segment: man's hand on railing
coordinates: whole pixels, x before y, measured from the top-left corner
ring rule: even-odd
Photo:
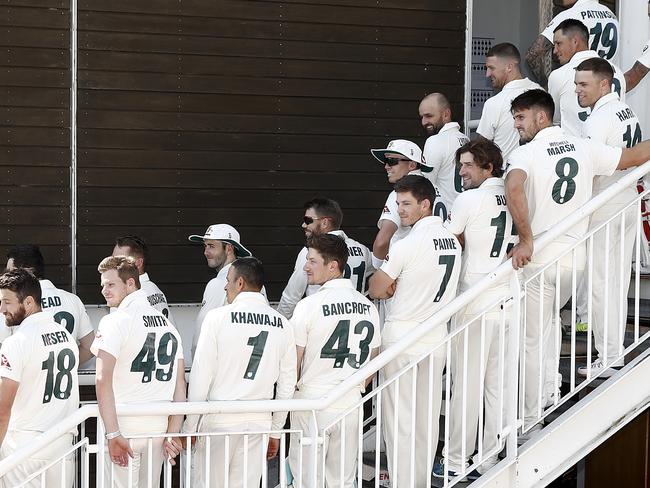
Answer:
[[[507,256],[512,258],[512,265],[514,269],[522,268],[530,262],[533,252],[533,243],[528,241],[523,241],[519,240],[521,241],[513,247],[513,248]]]
[[[280,443],[280,439],[273,438],[269,438],[269,440],[267,452],[267,460],[269,460],[273,458],[278,454]]]
[[[128,466],[128,457],[133,458],[133,452],[128,442],[124,437],[120,435],[118,437],[108,440],[108,447],[110,456],[112,461],[119,466],[124,467]]]
[[[163,444],[163,448],[168,457],[169,461],[171,465],[175,465],[176,463],[174,459],[178,456],[183,448],[183,439],[179,437],[169,437],[165,439]]]

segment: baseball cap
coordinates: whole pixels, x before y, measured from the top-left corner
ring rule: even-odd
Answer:
[[[225,242],[234,246],[236,257],[245,257],[253,255],[249,250],[240,243],[240,235],[235,228],[228,224],[213,224],[207,228],[204,235],[191,235],[187,238],[193,242],[202,242],[206,239],[217,240]]]
[[[374,157],[383,164],[386,164],[388,154],[400,155],[419,164],[422,164],[422,152],[419,146],[411,141],[399,139],[390,141],[388,145],[385,149],[371,149],[371,152]]]

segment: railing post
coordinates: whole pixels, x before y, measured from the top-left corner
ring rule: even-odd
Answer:
[[[519,360],[521,317],[521,300],[522,296],[518,272],[513,272],[510,277],[510,288],[512,299],[512,305],[508,330],[509,334],[506,368],[507,379],[506,384],[507,401],[506,408],[506,423],[508,430],[506,442],[506,459],[513,461],[517,455],[518,410],[517,406],[519,391]]]
[[[318,456],[319,434],[319,428],[316,419],[316,411],[312,409],[309,424],[309,435],[311,443],[310,445],[308,465],[310,466],[309,472],[310,482],[303,484],[303,488],[306,485],[316,487],[318,484],[318,467],[319,461]],[[307,478],[303,476],[303,480]]]
[[[100,415],[96,416],[97,453],[95,462],[96,464],[96,488],[104,488],[104,463],[106,446],[104,442],[105,438],[105,428]]]

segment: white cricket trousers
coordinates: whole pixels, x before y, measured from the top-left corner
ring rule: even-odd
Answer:
[[[198,488],[221,488],[227,485],[231,488],[246,488],[259,486],[263,469],[266,469],[266,456],[268,445],[263,445],[263,434],[259,433],[246,435],[241,433],[248,431],[262,432],[271,430],[271,421],[270,416],[259,417],[240,415],[216,415],[203,418],[199,426],[199,432],[210,432],[219,433],[238,432],[238,434],[220,435],[210,436],[209,458],[206,458],[208,437],[204,436],[199,436],[192,457],[192,486]]]
[[[361,396],[358,390],[350,393],[336,403],[335,408],[330,408],[316,413],[316,420],[322,439],[322,445],[318,447],[317,476],[317,484],[313,485],[313,475],[312,466],[310,462],[310,446],[301,444],[300,434],[291,434],[289,453],[289,462],[292,474],[294,478],[293,487],[314,488],[324,486],[328,488],[354,488],[357,471],[359,440],[359,410],[355,409],[345,416],[346,410],[359,403]],[[291,429],[302,430],[304,436],[309,436],[309,429],[312,412],[290,412]],[[326,393],[326,389],[302,387],[296,392],[293,398],[319,398]],[[325,431],[321,429],[333,422],[337,422]],[[343,414],[346,422],[343,426]]]
[[[599,357],[611,363],[622,353],[627,321],[627,299],[632,268],[632,259],[636,235],[636,225],[639,217],[637,205],[632,205],[625,213],[625,226],[622,233],[620,215],[611,221],[609,227],[609,243],[607,243],[605,227],[594,234],[593,241],[592,292],[592,328]],[[613,200],[592,214],[589,230],[592,231],[623,210],[627,204],[637,197],[636,188],[628,188]],[[586,322],[588,318],[588,273],[584,272],[581,284],[578,309],[581,319]],[[623,240],[623,260],[621,269],[621,236]]]
[[[4,488],[12,488],[22,483],[30,476],[44,468],[52,462],[63,457],[64,453],[73,446],[73,434],[66,434],[55,441],[46,448],[33,455],[4,475],[0,481],[0,487],[4,482]],[[43,477],[39,476],[22,486],[28,488],[52,487],[63,488],[72,487],[74,479],[74,455],[68,455],[45,472],[44,486],[41,482]],[[8,431],[0,449],[0,458],[4,459],[24,447],[32,443],[43,432],[13,431]],[[65,482],[61,481],[64,474]]]
[[[108,446],[106,446],[106,454],[104,462],[105,470],[105,488],[126,488],[130,487],[137,488],[146,488],[150,478],[154,486],[158,486],[160,481],[162,466],[165,456],[163,448],[164,437],[148,439],[146,438],[128,439],[129,444],[133,452],[134,457],[130,459],[129,467],[122,467],[112,462],[108,450]],[[131,484],[128,483],[131,478]]]
[[[538,422],[545,403],[546,391],[552,391],[549,384],[554,382],[559,370],[559,344],[561,344],[561,323],[555,316],[556,287],[560,286],[558,308],[562,307],[572,295],[573,260],[574,252],[572,251],[559,260],[559,284],[557,280],[557,267],[554,263],[543,272],[543,290],[541,284],[540,276],[536,277],[526,286],[524,350],[521,359],[524,363],[524,428],[529,427]],[[530,263],[523,270],[524,284],[547,265],[555,261],[561,253],[576,244],[576,240],[568,236],[561,236],[539,253],[535,252]],[[584,268],[585,258],[585,244],[580,242],[575,249],[575,264],[577,277]]]
[[[504,400],[505,378],[501,380],[500,389],[499,369],[501,364],[505,367],[508,316],[509,308],[505,308],[505,322],[502,313],[491,311],[485,314],[485,323],[483,329],[483,359],[481,364],[481,319],[476,319],[469,328],[467,338],[467,354],[465,355],[465,336],[463,331],[452,340],[451,371],[452,388],[451,393],[448,443],[444,452],[446,469],[459,472],[467,465],[468,458],[475,452],[479,421],[479,411],[484,409],[482,454],[486,460],[488,454],[495,455],[499,442],[500,417],[505,409]],[[454,317],[454,328],[461,327],[477,315],[466,309]],[[480,301],[485,307],[471,306],[475,312],[479,312],[504,295],[490,294],[492,299],[487,296],[481,296]],[[505,327],[503,341],[501,343],[501,330]],[[483,382],[483,399],[480,394],[481,382]],[[465,436],[463,436],[463,416],[465,420]],[[465,398],[465,412],[463,412],[463,398]],[[481,378],[481,367],[484,373]]]
[[[446,346],[440,346],[434,353],[417,364],[417,371],[410,370],[399,377],[399,386],[394,383],[384,389],[382,394],[381,417],[391,486],[423,488],[430,487],[433,465],[439,437],[439,419],[442,396],[442,376],[446,358]],[[433,350],[434,345],[429,342],[421,342],[398,356],[384,367],[382,371],[383,382],[389,380],[403,368],[416,362],[423,353]],[[419,324],[393,323],[385,324],[382,340],[382,351],[395,342],[389,339],[399,337],[398,331],[403,324],[404,334]],[[434,333],[440,343],[447,335],[447,324],[439,324]],[[415,376],[415,395],[413,395],[413,380]]]

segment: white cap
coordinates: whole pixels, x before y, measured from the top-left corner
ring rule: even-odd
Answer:
[[[253,255],[249,250],[240,243],[240,235],[235,228],[228,224],[213,224],[206,229],[204,236],[196,235],[191,235],[187,238],[193,242],[202,242],[206,239],[223,241],[234,246],[236,257],[245,257]]]
[[[407,159],[415,162],[419,165],[424,164],[422,158],[422,152],[419,146],[411,141],[399,139],[390,141],[386,149],[371,149],[371,152],[374,157],[383,164],[386,164],[388,154],[396,155],[400,155]]]

